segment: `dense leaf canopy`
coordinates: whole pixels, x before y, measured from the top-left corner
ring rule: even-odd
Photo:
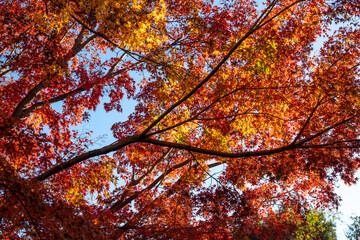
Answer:
[[[360,4],[358,0],[268,0],[263,3],[249,0],[226,0],[213,2],[209,0],[6,0],[0,2],[0,233],[6,239],[151,239],[242,239],[255,232],[259,239],[288,239],[292,237],[307,210],[313,207],[336,207],[339,199],[334,192],[334,185],[339,178],[349,184],[355,183],[354,173],[359,167],[360,87],[359,83],[360,31],[358,23]],[[90,113],[103,105],[106,111],[120,111],[127,106],[125,98],[136,100],[135,110],[124,122],[115,118],[111,130],[116,142],[96,148],[92,143],[92,137],[82,134],[78,127],[89,119]]]

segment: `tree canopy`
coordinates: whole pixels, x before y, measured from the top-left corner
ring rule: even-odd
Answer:
[[[267,0],[262,3],[252,0],[101,0],[26,0],[0,0],[0,233],[4,239],[148,239],[230,239],[256,232],[266,239],[288,239],[294,235],[301,221],[306,222],[303,212],[314,207],[337,207],[340,198],[334,193],[334,185],[339,178],[349,184],[356,182],[354,174],[359,167],[359,122],[360,88],[359,81],[360,31],[358,22],[360,7],[359,0]],[[82,134],[76,127],[89,120],[90,113],[103,105],[106,111],[122,111],[126,106],[126,98],[136,100],[135,110],[125,121],[115,120],[111,129],[116,142],[98,147],[92,144],[91,134]],[[261,228],[260,222],[272,228]]]
[[[348,225],[348,231],[346,233],[346,237],[350,240],[355,240],[359,239],[360,235],[360,216],[352,216],[351,218],[351,222],[352,221],[350,225]]]
[[[242,235],[238,236],[235,235],[235,239],[258,240],[266,239],[270,239],[307,240],[336,240],[336,232],[335,215],[319,210],[310,209],[302,213],[302,219],[298,222],[293,218],[282,218],[282,221],[286,223],[287,227],[287,231],[279,233],[279,229],[276,221],[260,222],[249,231]],[[285,208],[280,208],[277,213],[280,217],[285,216],[282,214],[285,209],[287,213],[288,211],[286,205]]]

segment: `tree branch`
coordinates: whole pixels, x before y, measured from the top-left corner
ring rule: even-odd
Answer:
[[[36,97],[42,90],[45,87],[46,83],[54,76],[47,76],[47,79],[45,79],[41,81],[33,88],[32,88],[22,101],[19,103],[15,109],[12,114],[12,117],[18,119],[23,119],[27,116],[33,111],[44,105],[47,102],[40,104],[40,103],[33,107],[32,110],[26,110],[26,109],[29,105]],[[72,48],[72,53],[71,57],[68,58],[63,60],[63,64],[67,62],[83,49],[89,42],[93,40],[96,36],[95,34],[89,37],[84,43],[79,43],[82,41],[83,35],[83,31],[81,31],[76,39],[74,44]],[[57,101],[55,97],[53,102],[59,101],[64,99],[68,96],[67,95],[63,95],[57,98],[61,100],[58,100]],[[72,91],[69,95],[70,95],[74,93],[74,91],[79,92],[79,90],[80,89]]]
[[[119,198],[118,202],[123,202],[124,199],[126,194],[129,192],[129,188],[137,185],[154,170],[156,166],[168,156],[172,150],[172,148],[169,148],[167,152],[162,155],[151,167],[148,171],[143,174],[142,176],[135,180],[134,178],[135,174],[135,170],[133,167],[132,171],[131,182],[126,186],[124,191],[121,195],[120,200]]]
[[[173,166],[169,169],[167,170],[157,178],[149,185],[145,188],[140,191],[138,191],[124,201],[118,201],[113,204],[109,210],[116,211],[124,207],[135,199],[142,193],[147,190],[151,190],[154,187],[161,181],[169,174],[173,171],[186,165],[192,161],[193,160],[189,159],[185,161]]]
[[[173,149],[171,148],[162,155],[164,156],[162,156],[153,164],[149,170],[140,177],[137,179],[129,183],[128,187],[134,186],[138,184],[153,171],[156,166],[162,161],[166,158],[167,158],[169,154],[170,154]]]
[[[336,128],[336,127],[346,123],[347,122],[348,122],[354,118],[356,117],[354,116],[352,116],[348,118],[343,120],[343,121],[337,123],[332,126],[328,127],[314,135],[307,138],[301,141],[294,145],[303,145],[303,144],[312,140],[318,137],[331,130],[332,129]]]
[[[32,88],[23,100],[19,103],[15,109],[12,114],[12,117],[18,119],[20,118],[22,113],[26,108],[36,97],[41,91],[44,88],[47,81],[48,80],[42,80],[41,82],[37,84],[34,88]]]
[[[201,153],[214,156],[230,158],[234,158],[251,157],[256,156],[269,155],[292,149],[293,149],[299,146],[295,145],[289,145],[282,147],[277,148],[268,150],[256,151],[249,151],[237,153],[225,152],[200,148],[189,145],[178,143],[164,141],[155,139],[151,139],[147,138],[140,141],[143,142],[150,143],[155,145],[167,147],[170,147],[178,149],[190,151],[198,153]]]
[[[323,99],[321,99],[316,105],[308,117],[306,121],[294,139],[292,143],[293,144],[297,143],[296,142],[299,138],[305,129],[306,127],[309,123],[313,115],[319,106],[320,106]]]
[[[274,17],[267,21],[266,23],[262,24],[262,21],[270,14],[271,10],[278,0],[276,0],[271,3],[268,8],[266,8],[257,20],[253,24],[245,35],[235,44],[223,58],[213,69],[203,80],[199,83],[187,94],[176,102],[164,112],[144,130],[140,135],[144,136],[156,125],[163,119],[172,111],[188,99],[193,95],[206,83],[218,72],[221,67],[230,57],[235,51],[246,39],[263,26],[267,23],[271,21]]]
[[[141,137],[141,135],[136,135],[125,138],[111,144],[102,148],[90,151],[82,154],[56,166],[52,168],[40,175],[35,178],[40,181],[45,180],[51,176],[74,165],[90,158],[106,154],[120,149],[130,144],[138,142],[150,143],[155,145],[190,151],[214,156],[230,158],[239,158],[259,156],[270,155],[285,151],[294,149],[301,148],[304,143],[308,142],[341,125],[349,121],[356,116],[352,116],[325,129],[295,144],[285,145],[285,146],[267,150],[253,151],[249,151],[237,153],[225,152],[200,148],[189,145],[178,143],[169,142],[160,140]]]
[[[29,116],[31,113],[47,104],[50,104],[61,101],[67,98],[68,97],[86,90],[82,87],[79,87],[79,88],[58,96],[45,101],[35,103],[29,108],[25,109],[19,118],[21,120]]]
[[[71,91],[52,98],[51,99],[40,102],[38,102],[34,104],[30,107],[24,110],[19,118],[21,120],[29,116],[31,113],[47,104],[50,104],[61,101],[71,96],[81,92],[85,91],[86,89],[82,87],[79,87]],[[118,63],[118,62],[112,66],[104,77],[108,77],[110,78],[122,73],[126,71],[128,71],[137,66],[140,62],[135,63],[128,67],[121,69],[120,69],[115,72],[113,72],[114,69]],[[121,58],[121,60],[124,56],[124,54]],[[96,83],[92,86],[92,87],[96,85]]]
[[[277,153],[294,149],[301,148],[303,144],[310,141],[339,126],[349,121],[356,116],[351,116],[353,117],[348,118],[329,127],[297,143],[292,143],[289,145],[285,145],[285,146],[267,150],[253,151],[249,151],[237,153],[225,152],[200,148],[189,145],[178,143],[170,142],[154,139],[147,138],[145,139],[140,139],[141,142],[149,143],[160,146],[168,147],[185,150],[214,156],[230,158],[239,158],[259,156],[270,155]]]
[[[37,180],[42,181],[46,180],[46,179],[55,174],[61,171],[71,167],[83,161],[91,158],[94,157],[106,154],[120,149],[128,145],[133,143],[138,142],[140,136],[136,135],[134,136],[128,137],[120,140],[102,148],[86,152],[82,154],[56,166],[36,177]]]

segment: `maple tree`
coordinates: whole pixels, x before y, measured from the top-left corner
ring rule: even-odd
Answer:
[[[336,231],[335,216],[331,214],[325,212],[321,210],[308,209],[306,212],[302,213],[303,217],[305,221],[302,220],[298,222],[292,221],[287,222],[287,227],[292,226],[291,231],[284,234],[279,235],[279,230],[272,223],[265,225],[261,222],[257,223],[258,227],[251,229],[255,232],[249,232],[245,237],[243,236],[239,239],[260,240],[264,238],[262,232],[266,232],[268,239],[270,233],[271,235],[270,239],[277,239],[281,236],[282,239],[305,240],[317,239],[326,240],[336,240]],[[278,214],[281,214],[282,210],[280,207]],[[283,219],[283,221],[287,221],[290,219]]]
[[[354,174],[359,167],[359,51],[360,31],[357,21],[360,5],[357,0],[268,0],[263,3],[247,0],[226,0],[218,2],[202,0],[116,0],[90,1],[9,0],[0,2],[0,79],[0,199],[0,234],[6,239],[113,239],[223,239],[242,238],[253,232],[262,239],[287,239],[292,237],[303,218],[302,213],[312,207],[337,207],[339,198],[334,192],[334,185],[339,178],[349,184],[356,182]],[[125,96],[138,102],[134,112],[126,121],[115,122],[111,130],[117,142],[94,149],[90,138],[73,129],[89,119],[90,112],[103,104],[106,111],[122,111]],[[323,39],[322,46],[316,49],[319,39]],[[264,229],[258,222],[270,228]]]

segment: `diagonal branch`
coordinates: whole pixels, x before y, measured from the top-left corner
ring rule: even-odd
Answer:
[[[346,140],[338,141],[322,144],[304,145],[303,144],[302,148],[310,148],[308,149],[315,148],[337,148],[335,149],[344,148],[355,148],[359,149],[360,147],[360,139],[353,139],[351,140]],[[344,144],[348,144],[350,143],[357,143],[354,145],[342,145]]]
[[[30,107],[24,110],[19,118],[21,120],[29,116],[31,113],[47,104],[50,104],[61,101],[71,96],[87,90],[83,87],[78,87],[78,88],[50,99],[35,103]],[[132,69],[141,63],[142,62],[137,62],[125,68],[120,69],[115,72],[114,71],[114,70],[119,63],[123,58],[125,56],[124,54],[119,58],[121,59],[112,66],[104,77],[109,78],[114,77],[124,72],[128,71]],[[98,83],[94,83],[92,87],[96,85]]]
[[[94,34],[92,35],[85,40],[84,42],[77,45],[74,44],[73,48],[70,50],[72,51],[71,56],[72,57],[76,56],[82,49],[88,45],[91,41],[97,37],[98,36]]]
[[[154,187],[161,181],[169,174],[175,170],[182,167],[186,165],[192,161],[193,160],[189,159],[187,160],[182,162],[178,164],[173,166],[167,170],[157,178],[149,185],[145,188],[140,191],[135,192],[135,193],[124,201],[118,201],[113,204],[110,209],[113,211],[116,211],[124,207],[130,203],[135,199],[142,193],[145,191],[150,190]]]
[[[170,197],[174,194],[175,194],[180,185],[185,184],[183,183],[188,184],[187,180],[186,182],[187,173],[186,173],[179,177],[177,181],[159,196],[150,202],[149,202],[143,207],[139,210],[131,220],[121,227],[119,228],[123,229],[127,229],[136,228],[135,223],[139,223],[144,216],[146,216],[148,206],[153,205],[159,205],[165,199]],[[224,163],[216,162],[218,163],[209,164],[206,166],[210,169],[220,165]],[[190,165],[190,169],[191,168],[195,165]]]
[[[274,0],[263,12],[260,16],[252,25],[246,34],[235,44],[217,65],[213,69],[203,80],[199,83],[187,94],[176,102],[164,112],[144,130],[140,135],[144,136],[156,125],[163,119],[172,111],[192,96],[217,73],[222,66],[231,56],[240,45],[249,37],[255,32],[267,23],[276,17],[272,18],[265,23],[262,23],[268,16],[270,14],[271,10],[279,0]],[[276,14],[277,17],[280,14]],[[295,3],[291,5],[292,7]],[[288,7],[287,9],[291,6]]]
[[[45,101],[34,103],[31,107],[24,110],[19,118],[21,120],[29,116],[31,113],[47,104],[50,104],[61,101],[77,93],[79,93],[86,90],[82,87],[79,87],[79,88],[58,96]]]
[[[213,179],[221,186],[225,189],[227,189],[220,181],[207,171],[197,159],[191,151],[189,151],[190,155],[192,156],[194,160],[207,175],[212,179]]]
[[[53,78],[53,76],[47,76],[47,79],[45,79],[39,82],[36,86],[32,88],[19,104],[17,106],[13,112],[12,117],[17,119],[24,118],[23,114],[27,116],[33,111],[37,109],[40,104],[39,105],[34,107],[35,108],[31,111],[25,109],[30,105],[30,104],[43,89],[46,85],[49,80]],[[72,51],[72,55],[68,58],[63,60],[63,64],[67,63],[67,62],[83,49],[86,45],[92,41],[96,36],[95,34],[91,36],[86,40],[82,43],[81,43],[83,36],[83,31],[81,31],[77,37],[71,51]]]
[[[170,148],[153,164],[152,164],[151,168],[142,175],[142,176],[135,180],[134,177],[135,173],[135,169],[133,167],[132,171],[131,182],[127,185],[125,189],[121,195],[120,200],[119,198],[118,202],[123,202],[126,195],[129,191],[129,188],[137,185],[145,178],[151,174],[155,168],[161,162],[170,154],[173,149],[171,148]]]
[[[316,105],[308,117],[306,121],[294,139],[292,143],[293,144],[295,144],[297,140],[298,140],[305,129],[306,127],[309,123],[313,115],[316,111],[319,106],[320,106],[323,99],[321,99]]]
[[[289,5],[283,9],[278,13],[276,14],[266,21],[260,24],[259,27],[260,28],[262,27],[277,17],[283,13],[287,10],[294,6],[295,5],[301,2],[306,1],[304,0],[299,0],[297,1],[296,1]]]
[[[169,156],[169,155],[173,149],[171,148],[169,149],[167,149],[169,150],[165,152],[167,153],[165,153],[153,164],[149,170],[140,177],[137,179],[132,181],[128,186],[129,187],[134,186],[138,184],[153,171],[156,166],[162,161]]]
[[[335,128],[341,125],[346,123],[355,118],[355,115],[345,119],[344,120],[337,123],[332,126],[328,127],[314,135],[307,138],[301,141],[294,145],[303,145],[303,144],[312,140],[318,137]]]
[[[26,108],[36,97],[42,90],[45,87],[47,80],[42,80],[42,81],[38,83],[35,87],[33,87],[25,97],[17,106],[13,112],[12,115],[13,118],[19,119],[21,116],[21,115]]]
[[[142,59],[141,60],[138,60],[142,62],[146,60],[149,61],[154,62],[154,61],[145,56],[145,57],[135,53],[129,51],[123,48],[117,44],[104,34],[100,32],[95,30],[90,27],[85,23],[75,16],[73,15],[71,15],[72,18],[81,25],[89,31],[93,33],[95,35],[100,37],[109,43],[113,46],[121,50],[130,56],[134,56],[133,55],[138,57]],[[136,58],[134,57],[133,57],[134,59]],[[157,64],[156,61],[155,64]]]
[[[93,150],[82,154],[69,160],[62,163],[52,168],[47,171],[36,177],[37,180],[42,181],[46,180],[46,179],[55,174],[61,171],[69,168],[81,162],[90,158],[102,155],[121,149],[126,146],[133,143],[138,142],[140,136],[136,135],[134,136],[128,137],[120,140],[102,148]]]

